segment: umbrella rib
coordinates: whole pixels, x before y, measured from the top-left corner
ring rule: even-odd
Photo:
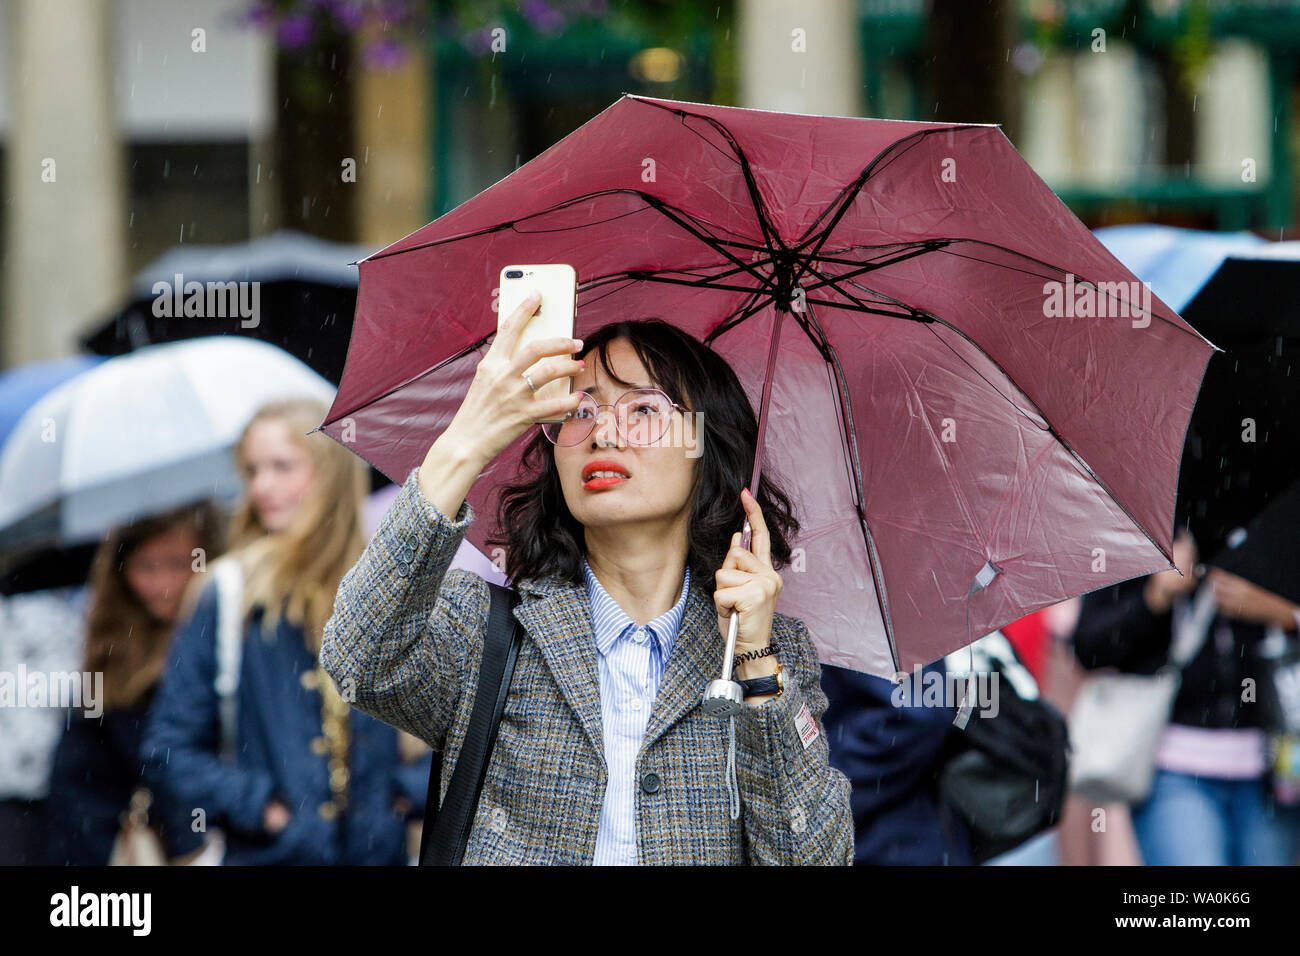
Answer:
[[[753,263],[746,263],[721,245],[721,241],[700,227],[697,231],[668,211],[669,209],[686,214],[663,202],[656,197],[652,197],[639,191],[631,190],[644,199],[651,208],[655,208],[663,215],[681,226],[717,252],[726,257],[741,269],[749,272],[761,281],[762,277]],[[774,251],[769,243],[768,248],[769,255],[774,255]]]
[[[650,270],[630,270],[626,273],[614,274],[604,278],[606,282],[617,278],[626,278],[639,281],[648,281],[715,289],[726,291],[750,292],[755,291],[753,286],[745,286],[716,283],[707,277],[701,279],[691,280],[672,278]],[[762,286],[766,287],[770,285],[770,281],[764,281]]]
[[[759,310],[768,303],[768,299],[763,298],[761,290],[753,290],[753,294],[747,302],[741,305],[733,315],[723,319],[716,327],[705,336],[703,343],[711,347],[713,342],[723,334],[741,323]]]
[[[906,252],[899,254],[892,258],[873,262],[861,266],[853,271],[837,277],[842,280],[848,280],[853,277],[877,270],[942,248],[950,240],[925,240]],[[814,274],[821,275],[809,265],[813,258],[819,261],[832,261],[819,256],[810,258],[804,261],[804,268]],[[823,275],[823,282],[807,287],[814,289],[826,283]],[[857,264],[850,262],[845,264]]]
[[[841,410],[842,437],[850,455],[860,525],[868,552],[876,598],[885,628],[887,640],[895,673],[901,670],[898,651],[894,635],[883,578],[883,570],[865,511],[865,494],[856,440],[856,430],[853,423],[851,403],[848,394],[848,385],[836,350],[827,338],[810,307],[807,311],[809,320],[815,327],[824,344],[824,355],[828,355],[835,374],[835,386]]]
[[[667,276],[673,273],[684,275],[694,275],[693,269],[713,268],[724,264],[717,263],[707,266],[696,266],[681,268],[641,269],[617,271],[594,277],[580,283],[580,291],[622,279],[642,280],[649,276]],[[728,269],[724,271],[699,277],[697,284],[710,287],[716,280],[726,278],[749,270],[735,269]],[[763,284],[770,286],[770,281]]]
[[[367,262],[382,258],[397,256],[510,229],[518,232],[517,225],[593,198],[623,194],[634,196],[645,202],[647,208],[658,212],[741,269],[749,272],[757,278],[762,278],[752,263],[748,264],[727,249],[724,245],[735,245],[745,248],[745,244],[734,240],[723,240],[709,232],[685,211],[641,190],[617,187],[591,192],[572,197],[519,219],[496,224],[486,228],[453,236],[430,240],[390,252],[380,251],[367,258]],[[557,230],[538,230],[539,234],[544,231],[561,231]],[[756,250],[764,247],[748,246]],[[766,248],[771,253],[770,243]],[[583,227],[567,227],[573,229]]]
[[[983,128],[973,124],[918,131],[892,143],[871,160],[855,180],[844,187],[839,196],[832,200],[805,231],[794,247],[794,251],[798,252],[815,239],[816,244],[808,255],[815,256],[837,224],[847,211],[857,194],[876,170],[877,166],[893,151],[898,150],[899,154],[916,146],[927,136],[938,133],[946,133]],[[820,233],[816,233],[817,226],[833,209],[835,213],[831,220]]]
[[[1172,561],[1172,557],[1154,539],[1146,528],[1134,516],[1127,506],[1064,437],[1041,408],[1015,381],[1005,368],[978,343],[963,331],[944,319],[924,310],[913,310],[916,315],[925,316],[929,323],[938,323],[960,336],[989,361],[1012,385],[1016,387],[1044,422],[1049,433],[1087,472],[1097,484],[1124,512],[1130,520],[1167,559]],[[852,285],[885,299],[896,302],[902,308],[910,308],[905,303],[872,289],[868,289],[855,282],[848,280]],[[1001,395],[1000,391],[981,375],[982,379]],[[1015,408],[1009,397],[1003,396]],[[935,331],[930,330],[942,342]],[[951,344],[944,343],[951,350]],[[1016,408],[1023,414],[1023,410]]]
[[[1055,272],[1070,275],[1075,274],[1068,270],[1020,252],[992,243],[979,240],[966,239],[957,241],[987,246],[1033,262]],[[1041,275],[1026,269],[1021,269],[945,249],[952,256],[1028,275]],[[1190,334],[1203,339],[1199,332],[1188,330],[1152,310],[1144,313],[1149,317],[1153,317],[1185,334]],[[1091,280],[1084,279],[1080,284],[1086,283],[1100,292],[1099,284]],[[1120,299],[1120,301],[1131,310],[1135,307],[1133,303]],[[1108,292],[1107,298],[1113,298]]]
[[[678,115],[683,127],[707,143],[704,138],[685,123],[685,119],[688,115],[712,125],[735,150],[735,158],[741,168],[748,193],[769,254],[775,255],[777,245],[782,245],[770,223],[770,218],[767,214],[765,202],[757,186],[748,158],[730,131],[721,123],[713,118],[643,100],[637,101],[648,105],[653,106]]]
[[[941,251],[952,256],[1025,275],[1052,280],[1056,280],[1056,275],[1074,274],[1064,268],[1015,249],[985,240],[960,237],[946,237],[939,239],[924,240],[935,245],[926,251]],[[967,244],[994,249],[1034,264],[1048,270],[1047,274],[992,261],[955,251],[950,245]],[[828,262],[845,265],[858,265],[858,260],[834,256],[817,254],[816,259],[821,262]],[[1186,334],[1194,334],[1154,311],[1144,313]],[[857,248],[870,249],[882,249],[899,245],[891,243],[879,246],[848,246],[844,251]],[[1088,283],[1100,291],[1098,283],[1087,280],[1081,280]],[[873,271],[875,265],[870,269],[863,269],[851,274],[856,275],[866,271]],[[1134,305],[1124,300],[1118,300],[1133,310]],[[887,265],[903,260],[900,258],[883,263]],[[849,278],[848,274],[839,278]]]

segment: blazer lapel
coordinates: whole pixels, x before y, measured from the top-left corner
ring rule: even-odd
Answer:
[[[711,596],[693,581],[678,635],[665,666],[658,694],[649,719],[641,753],[670,727],[701,702],[708,681],[720,677],[726,639],[719,631],[716,608]]]
[[[522,581],[519,586],[520,600],[513,612],[541,650],[564,696],[577,715],[603,766],[604,762],[604,746],[599,689],[598,651],[595,646],[594,625],[585,586],[572,584],[558,578]]]

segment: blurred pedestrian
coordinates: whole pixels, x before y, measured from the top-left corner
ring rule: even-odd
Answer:
[[[46,814],[53,757],[67,722],[64,710],[48,707],[0,706],[0,866],[39,865],[48,858]],[[64,673],[81,670],[84,660],[85,628],[84,611],[87,589],[84,584],[48,587],[12,594],[0,585],[0,675],[14,675],[24,669],[29,673]]]
[[[156,711],[140,753],[162,782],[162,800],[223,833],[225,864],[401,865],[409,862],[405,831],[408,818],[422,816],[429,762],[402,764],[397,731],[351,708],[317,662],[321,630],[331,610],[340,578],[362,550],[361,509],[368,482],[365,464],[323,434],[308,435],[325,417],[327,406],[314,400],[288,399],[262,406],[245,429],[234,451],[246,491],[236,508],[230,532],[231,559],[239,570],[238,599],[224,606],[217,581],[198,580],[187,596],[188,612],[177,634]],[[225,696],[218,688],[222,614],[236,618],[237,682]],[[222,716],[232,703],[234,718],[228,725]]]
[[[155,697],[185,589],[200,558],[210,560],[220,553],[222,516],[212,504],[201,503],[114,529],[97,551],[88,587],[84,672],[102,676],[102,715],[88,715],[84,709],[72,708],[54,756],[48,801],[47,858],[50,864],[107,865],[134,793],[142,786],[149,788],[139,757],[140,740]],[[149,812],[164,852],[175,857],[201,845],[184,815],[168,815],[154,802]]]
[[[831,702],[824,717],[832,763],[851,781],[855,834],[854,865],[970,865],[973,859],[967,826],[941,797],[938,774],[951,754],[957,731],[953,723],[954,709],[949,706],[928,706],[920,699],[901,700],[892,681],[839,667],[822,665],[822,686]],[[921,673],[943,680],[946,672],[943,660],[927,665]]]
[[[1294,634],[1300,625],[1299,608],[1281,597],[1215,568],[1203,578],[1196,577],[1197,547],[1191,535],[1181,530],[1174,542],[1174,560],[1182,575],[1172,569],[1087,594],[1073,638],[1077,657],[1084,668],[1114,667],[1125,672],[1150,674],[1166,663],[1176,628],[1187,624],[1189,603],[1201,596],[1201,589],[1213,588],[1214,613],[1200,648],[1185,667],[1169,723],[1160,740],[1153,788],[1146,800],[1132,807],[1133,823],[1144,860],[1149,865],[1287,865],[1295,863],[1300,845],[1300,807],[1278,803],[1272,790],[1265,721],[1259,704],[1243,689],[1258,683],[1266,671],[1258,651],[1269,626]]]

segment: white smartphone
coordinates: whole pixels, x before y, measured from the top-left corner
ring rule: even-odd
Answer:
[[[569,264],[506,265],[500,272],[498,299],[498,325],[518,307],[531,290],[541,292],[541,303],[521,333],[514,354],[527,343],[539,339],[573,337],[576,318],[576,270]],[[537,395],[544,399],[562,397],[571,393],[573,379],[567,376],[552,381],[538,388]],[[559,419],[542,419],[538,421],[563,421]]]

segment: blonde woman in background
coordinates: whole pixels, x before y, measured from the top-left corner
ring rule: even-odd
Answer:
[[[156,773],[169,808],[189,815],[198,828],[220,827],[225,839],[225,864],[398,865],[408,862],[405,822],[421,814],[429,761],[403,767],[396,730],[349,707],[317,662],[321,634],[341,578],[366,546],[359,516],[368,481],[365,464],[321,433],[307,434],[325,418],[326,406],[311,400],[287,399],[262,407],[248,425],[234,451],[245,489],[230,528],[231,555],[241,572],[240,651],[233,740],[223,741],[222,701],[216,687],[219,592],[211,574],[200,576],[187,596],[187,610],[177,634],[157,708],[145,736],[140,756]]]

